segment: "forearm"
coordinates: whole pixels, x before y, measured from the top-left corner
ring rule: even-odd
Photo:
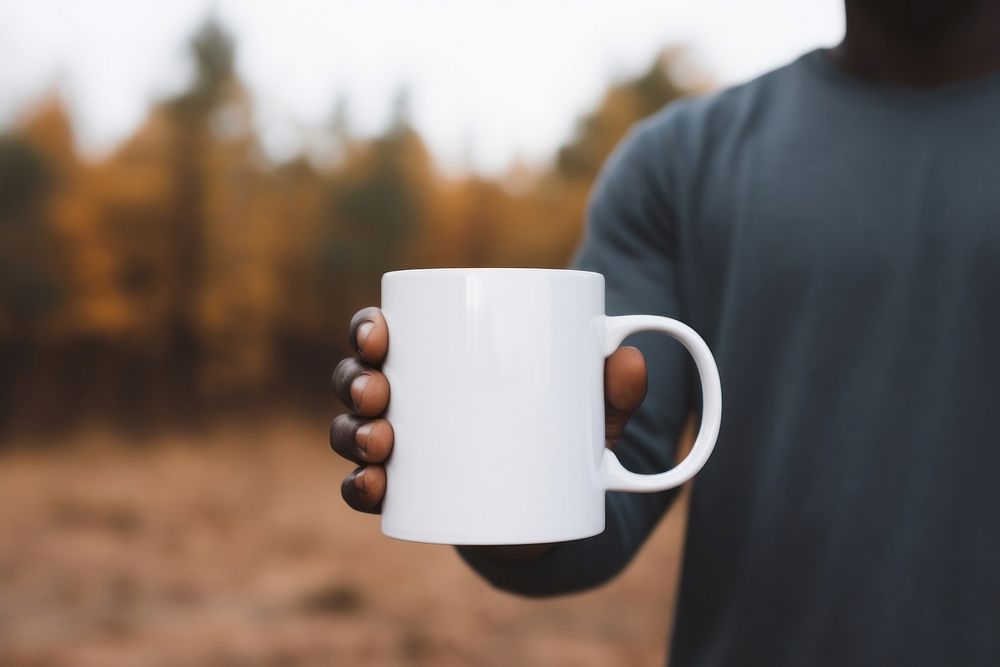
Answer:
[[[607,163],[595,187],[589,209],[587,234],[574,262],[576,268],[603,273],[606,281],[606,312],[610,315],[645,313],[675,317],[682,316],[674,267],[678,250],[674,234],[673,210],[666,187],[671,180],[662,160],[668,149],[660,132],[647,124],[632,132]],[[535,553],[523,546],[503,552],[459,549],[460,556],[485,578],[499,589],[530,596],[545,596],[579,591],[602,584],[622,570],[639,548],[677,494],[676,490],[653,494],[607,493],[605,532],[593,537],[540,549]],[[614,450],[627,469],[641,473],[658,473],[671,467],[685,417],[691,411],[690,390],[693,385],[687,355],[679,345],[660,336],[640,334],[630,340],[644,353],[651,382],[646,399],[632,418]]]
[[[458,547],[459,554],[475,571],[500,590],[531,597],[543,597],[578,592],[601,585],[619,573],[631,559],[675,496],[675,490],[656,494],[637,494],[609,493],[606,503],[606,529],[602,534],[586,539],[549,545],[522,545],[514,547]]]
[[[460,546],[458,550],[489,558],[504,561],[513,561],[532,560],[542,556],[555,546],[555,542],[545,544],[513,545],[478,545]]]

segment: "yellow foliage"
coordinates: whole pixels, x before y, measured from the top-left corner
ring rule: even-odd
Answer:
[[[78,340],[99,340],[149,359],[174,376],[189,368],[195,379],[188,389],[207,399],[249,395],[287,383],[291,367],[309,365],[308,354],[323,353],[306,372],[323,374],[343,345],[343,331],[352,309],[376,300],[380,272],[405,266],[565,266],[580,236],[587,195],[598,167],[633,122],[678,94],[661,61],[636,80],[613,85],[594,112],[587,116],[549,169],[518,166],[504,177],[443,179],[419,136],[402,117],[376,139],[360,140],[333,129],[343,158],[333,167],[319,168],[303,157],[277,166],[264,159],[252,130],[251,100],[229,69],[218,68],[198,81],[198,89],[154,107],[145,123],[108,158],[92,164],[78,158],[68,117],[58,98],[45,99],[16,130],[32,145],[56,177],[39,222],[51,232],[50,252],[61,294],[55,307],[31,321],[29,329],[65,347]],[[4,323],[0,335],[15,330]]]

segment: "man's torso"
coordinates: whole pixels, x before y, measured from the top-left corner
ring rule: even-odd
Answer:
[[[722,436],[712,461],[695,483],[674,649],[674,664],[981,664],[1000,655],[1000,534],[994,514],[1000,506],[1000,336],[1000,76],[930,91],[885,90],[837,73],[818,52],[746,86],[682,105],[655,118],[669,172],[684,319],[704,334],[718,356],[726,402]]]

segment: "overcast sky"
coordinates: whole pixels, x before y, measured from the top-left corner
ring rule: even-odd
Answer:
[[[569,134],[576,116],[593,105],[610,80],[639,72],[664,45],[688,44],[695,59],[722,85],[743,82],[815,47],[836,44],[844,28],[840,0],[217,0],[0,0],[0,124],[8,123],[34,99],[57,88],[68,100],[84,151],[96,156],[112,147],[140,123],[150,102],[182,87],[190,71],[184,52],[187,38],[213,10],[237,38],[239,72],[254,96],[265,147],[278,159],[300,150],[305,135],[328,120],[337,98],[346,97],[355,131],[368,134],[383,127],[393,95],[404,84],[410,89],[413,120],[445,167],[453,171],[469,166],[484,172],[497,172],[518,157],[529,162],[544,161]]]

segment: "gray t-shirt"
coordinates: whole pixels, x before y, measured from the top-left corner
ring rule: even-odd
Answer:
[[[1000,74],[927,90],[893,88],[853,78],[816,51],[746,85],[671,105],[634,129],[605,167],[591,201],[587,235],[576,264],[607,276],[608,314],[647,313],[678,317],[702,333],[718,358],[724,393],[724,420],[716,451],[694,484],[671,663],[674,667],[752,665],[999,665],[1000,655]],[[528,595],[559,594],[601,584],[624,568],[675,496],[610,493],[607,500],[608,530],[593,538],[559,545],[536,561],[504,562],[462,553],[476,570],[501,589]],[[638,472],[669,468],[682,422],[698,401],[691,364],[681,347],[663,336],[645,335],[633,338],[649,359],[650,393],[616,449],[625,464]]]

